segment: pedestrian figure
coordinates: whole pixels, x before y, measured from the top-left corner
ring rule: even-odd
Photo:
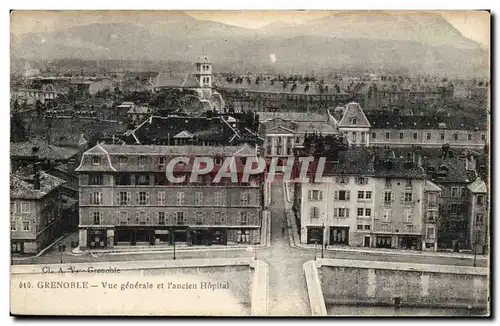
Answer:
[[[286,235],[285,234],[285,229],[286,228],[282,227],[282,236]]]

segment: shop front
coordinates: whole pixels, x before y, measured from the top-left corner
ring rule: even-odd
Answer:
[[[349,227],[330,227],[330,245],[349,245]]]
[[[307,229],[307,243],[309,244],[313,244],[317,243],[319,244],[323,244],[323,228],[321,227],[308,226]]]
[[[193,245],[227,245],[227,231],[224,229],[205,228],[201,227],[191,228],[191,240]]]
[[[99,249],[106,248],[108,244],[107,233],[107,229],[103,228],[104,229],[98,229],[92,228],[94,229],[88,229],[87,232],[87,247],[91,249]]]
[[[376,248],[392,248],[392,236],[387,236],[383,235],[385,236],[377,236],[376,239]]]

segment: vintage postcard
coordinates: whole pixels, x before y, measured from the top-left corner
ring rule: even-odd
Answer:
[[[15,11],[11,12],[10,79],[10,310],[12,315],[105,316],[489,316],[491,311],[490,146],[490,12],[484,11]]]

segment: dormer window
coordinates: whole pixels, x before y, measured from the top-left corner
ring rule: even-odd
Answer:
[[[124,165],[127,164],[128,158],[125,156],[120,156],[119,159],[119,163],[120,165]]]
[[[145,156],[141,156],[138,158],[138,162],[139,166],[143,166],[146,165],[146,158]]]
[[[351,121],[352,126],[353,125],[357,125],[357,118],[352,118]]]
[[[216,166],[220,166],[222,163],[222,158],[220,157],[215,157],[214,162]]]
[[[92,159],[92,165],[100,165],[101,161],[101,157],[99,156],[93,156]]]

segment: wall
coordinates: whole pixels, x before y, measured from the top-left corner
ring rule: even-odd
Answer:
[[[402,306],[457,307],[466,307],[470,305],[475,308],[485,308],[489,299],[488,269],[484,268],[464,266],[453,266],[414,264],[368,261],[356,261],[324,259],[318,261],[320,280],[326,304],[372,304],[381,305],[394,303],[394,297],[399,297]]]

